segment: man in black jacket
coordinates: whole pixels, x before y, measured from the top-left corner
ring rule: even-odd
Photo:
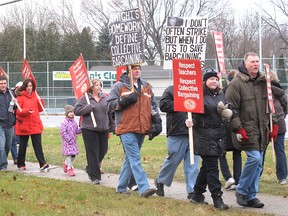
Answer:
[[[188,194],[187,198],[190,199],[194,191],[194,186],[199,170],[198,165],[201,157],[194,155],[194,162],[193,166],[190,162],[190,151],[189,142],[188,129],[185,124],[187,117],[187,112],[174,112],[174,103],[173,86],[169,86],[164,92],[160,100],[160,109],[162,112],[166,112],[167,144],[168,152],[168,156],[165,160],[160,171],[156,180],[155,181],[155,185],[157,188],[156,194],[159,196],[164,196],[164,185],[170,187],[177,168],[181,161],[184,160],[184,172],[186,180],[186,189]]]
[[[15,99],[11,95],[8,88],[7,87],[7,77],[5,76],[0,76],[0,171],[3,171],[7,170],[8,162],[7,158],[8,154],[11,149],[12,141],[14,133],[14,129],[13,127],[15,123],[14,107]]]

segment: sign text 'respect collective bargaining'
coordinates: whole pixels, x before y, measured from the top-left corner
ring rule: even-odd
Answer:
[[[176,111],[187,112],[202,113],[204,112],[203,107],[203,94],[202,77],[201,64],[200,60],[180,59],[173,59],[173,64],[174,98],[174,110]]]

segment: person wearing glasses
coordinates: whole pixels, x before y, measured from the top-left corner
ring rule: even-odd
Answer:
[[[219,81],[218,72],[211,68],[207,68],[204,73],[203,79],[204,105],[204,114],[193,114],[192,121],[186,120],[186,127],[193,127],[194,145],[194,151],[195,155],[200,155],[202,159],[202,165],[198,174],[194,188],[194,192],[191,197],[190,201],[194,203],[205,203],[205,197],[203,194],[206,190],[207,185],[212,197],[215,209],[225,210],[229,208],[223,201],[222,196],[223,192],[221,190],[221,183],[219,179],[219,173],[218,162],[219,156],[225,154],[226,150],[225,138],[226,134],[226,124],[229,120],[232,114],[232,111],[228,109],[223,91],[219,87]]]
[[[229,125],[232,132],[232,140],[235,148],[244,151],[247,156],[245,164],[243,168],[235,194],[237,203],[242,206],[257,208],[261,208],[265,205],[256,196],[258,191],[258,187],[262,166],[263,154],[271,138],[276,139],[278,132],[278,126],[274,120],[272,132],[269,132],[269,122],[270,111],[267,107],[268,102],[267,87],[265,75],[259,72],[259,56],[253,52],[249,52],[244,55],[244,62],[238,69],[239,71],[229,85],[226,91],[225,95],[228,103],[233,112],[233,115]]]

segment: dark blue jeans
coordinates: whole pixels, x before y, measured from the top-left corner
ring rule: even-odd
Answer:
[[[234,150],[233,151],[233,177],[235,180],[235,184],[237,185],[239,181],[240,175],[241,177],[242,165],[242,160],[241,151],[236,149]],[[230,172],[226,157],[226,155],[222,155],[219,157],[220,167],[221,171],[224,178],[227,181],[232,177],[231,172]]]
[[[274,143],[274,147],[276,156],[276,173],[278,180],[286,179],[287,177],[287,158],[285,152],[285,133],[281,134],[278,134],[278,135]]]

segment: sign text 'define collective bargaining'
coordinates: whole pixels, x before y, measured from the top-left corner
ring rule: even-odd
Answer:
[[[118,66],[131,64],[144,62],[144,55],[143,40],[141,22],[141,18],[139,8],[120,12],[117,14],[113,20],[109,24],[109,38],[112,57],[112,63],[114,67],[118,67]]]

